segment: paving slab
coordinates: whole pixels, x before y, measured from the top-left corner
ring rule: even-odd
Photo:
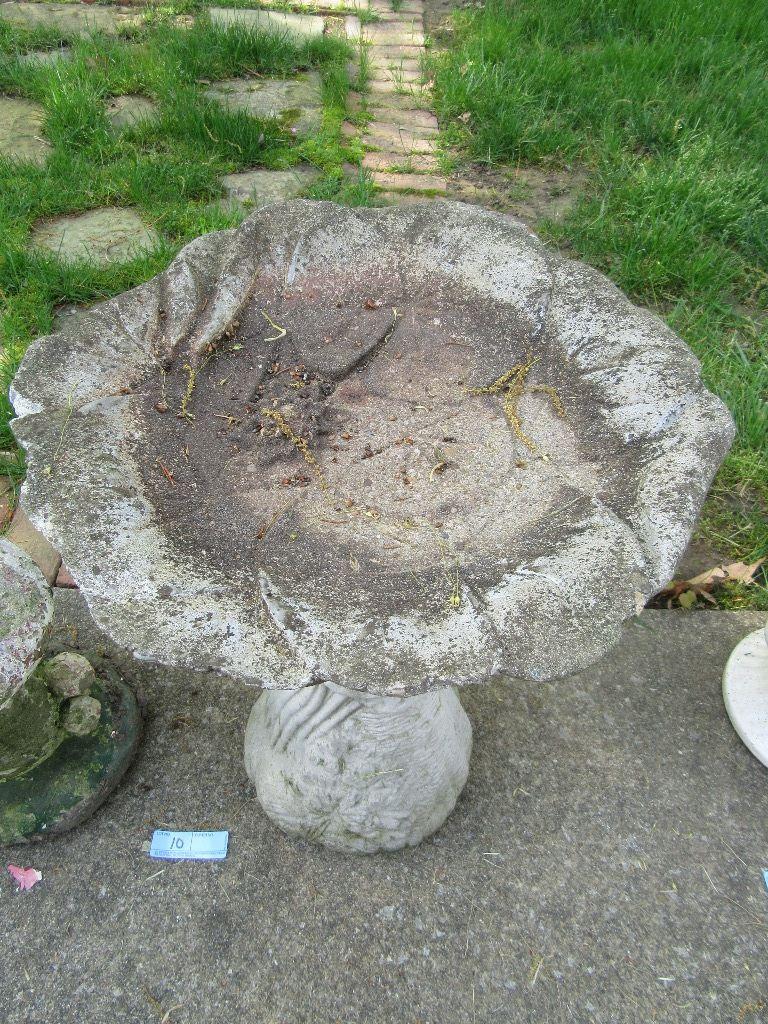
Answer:
[[[423,47],[415,45],[404,45],[400,46],[382,44],[384,45],[371,45],[369,51],[372,62],[381,61],[381,60],[399,63],[404,60],[410,60],[420,62],[420,58],[425,52]]]
[[[131,27],[141,23],[144,17],[139,9],[126,6],[113,6],[23,2],[19,0],[4,0],[0,5],[0,19],[28,28],[57,28],[70,35],[86,36],[96,32],[102,32],[113,35],[118,34],[122,29]]]
[[[425,131],[431,134],[437,134],[438,130],[437,118],[429,111],[421,109],[403,109],[394,105],[374,106],[370,108],[376,119],[374,123],[379,126],[388,125],[421,131]]]
[[[384,171],[374,171],[372,175],[373,182],[381,189],[392,191],[403,191],[424,192],[432,194],[446,194],[448,187],[447,179],[429,174],[407,173],[391,173]]]
[[[278,202],[295,196],[309,185],[320,177],[320,172],[315,168],[304,164],[285,171],[277,171],[258,169],[227,175],[222,180],[227,196],[228,201],[243,204],[248,204],[258,207],[274,202]]]
[[[428,128],[414,131],[394,125],[377,121],[372,123],[368,128],[362,140],[367,145],[372,145],[382,149],[402,154],[417,153],[427,154],[436,152],[437,146],[434,136]]]
[[[107,117],[112,127],[118,130],[134,126],[140,122],[156,116],[157,112],[157,104],[146,97],[139,95],[127,94],[113,97],[107,102],[106,111]]]
[[[235,78],[221,81],[207,89],[205,95],[231,110],[241,110],[256,118],[277,118],[287,126],[294,128],[300,134],[307,134],[318,130],[322,123],[322,111],[321,78],[318,72],[308,72],[289,79]]]
[[[105,207],[77,215],[59,217],[51,220],[39,222],[33,228],[30,241],[32,246],[48,249],[64,260],[91,259],[100,263],[118,262],[129,259],[142,251],[152,249],[160,240],[156,231],[144,222],[135,211],[123,208]]]
[[[149,718],[145,743],[124,784],[96,816],[75,832],[33,847],[3,850],[4,860],[41,869],[44,880],[29,893],[15,895],[10,878],[0,879],[0,1018],[7,1024],[135,1024],[141,1020],[185,1024],[261,1021],[277,1024],[416,1024],[596,1024],[715,1024],[757,1021],[768,987],[765,947],[768,897],[762,877],[768,843],[768,773],[739,742],[725,714],[720,692],[722,668],[734,644],[764,622],[761,613],[647,613],[628,625],[623,643],[593,670],[549,684],[511,681],[461,692],[476,734],[469,782],[455,812],[435,838],[408,852],[367,857],[342,856],[283,836],[261,813],[242,768],[241,745],[252,696],[230,683],[134,664],[94,629],[75,590],[59,590],[52,651],[75,644],[98,664],[106,659],[142,690]],[[154,827],[229,828],[231,853],[222,863],[152,862],[142,850]]]
[[[391,168],[406,167],[409,172],[430,172],[438,170],[440,165],[439,159],[433,155],[416,154],[412,151],[406,152],[401,148],[395,151],[383,152],[367,152],[364,156],[362,162],[363,167],[375,171],[386,171]],[[367,136],[364,142],[368,141]]]
[[[364,26],[361,34],[365,40],[375,45],[377,44],[391,46],[395,45],[412,46],[425,46],[425,37],[420,28],[412,23],[384,22]]]
[[[44,114],[42,106],[31,101],[14,97],[0,96],[0,156],[29,161],[40,164],[44,163],[52,148],[50,144],[42,135],[42,126]]]
[[[407,67],[405,61],[400,64],[384,61],[374,63],[368,80],[372,82],[378,82],[382,81],[400,83],[419,83],[423,78],[420,67]]]
[[[323,33],[325,25],[323,18],[313,15],[301,14],[279,11],[257,10],[241,8],[209,8],[209,15],[213,24],[220,27],[229,28],[233,27],[287,35],[303,39],[320,37]]]
[[[20,63],[30,65],[52,65],[62,62],[66,62],[72,59],[72,50],[66,47],[59,47],[54,49],[41,51],[31,51],[17,56]]]
[[[410,112],[418,112],[413,118],[420,116],[422,120],[437,123],[429,109],[432,99],[431,92],[426,89],[422,90],[414,87],[403,87],[403,91],[398,91],[397,87],[390,85],[382,87],[380,83],[371,83],[370,93],[367,99],[368,110],[375,117],[385,119],[384,109],[388,112],[386,117],[391,118],[394,111],[394,119],[403,124],[413,123],[401,115]]]

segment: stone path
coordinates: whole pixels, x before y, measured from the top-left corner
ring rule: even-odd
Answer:
[[[431,110],[431,94],[424,80],[423,59],[425,55],[423,23],[424,0],[403,0],[396,12],[388,0],[370,0],[369,9],[379,20],[366,24],[357,15],[346,18],[346,35],[358,49],[359,55],[352,74],[360,80],[361,92],[351,94],[351,110],[368,114],[371,119],[359,138],[366,151],[361,163],[386,198],[396,199],[398,193],[420,194],[424,197],[445,194],[449,188],[436,153],[437,120]],[[358,130],[348,121],[344,128],[349,137],[358,137]]]
[[[386,198],[404,192],[428,196],[445,194],[448,182],[441,172],[436,143],[438,124],[430,109],[431,97],[421,72],[424,53],[423,0],[403,0],[396,12],[390,0],[308,0],[300,5],[302,13],[269,9],[280,5],[269,0],[254,0],[254,8],[211,8],[208,13],[215,26],[279,32],[303,39],[317,38],[344,19],[342,31],[364,57],[366,83],[363,92],[350,93],[350,110],[365,112],[372,120],[361,130],[348,121],[343,128],[348,137],[359,137],[366,152],[361,163]],[[301,111],[293,124],[299,135],[316,131],[323,122],[320,77],[312,73],[287,80],[240,78],[212,84],[206,95],[232,109],[241,109],[255,116],[275,116],[284,120],[292,111]],[[64,4],[3,0],[0,4],[0,19],[28,28],[46,25],[81,37],[98,30],[112,35],[142,22],[144,15],[137,7]],[[39,111],[24,101],[0,97],[0,152],[44,162],[50,147],[39,131]],[[108,115],[114,127],[124,127],[153,111],[150,101],[142,97],[116,97],[109,102]],[[25,62],[52,62],[70,57],[67,49],[25,55]],[[282,192],[276,178],[264,194],[284,198],[293,193]],[[191,17],[179,21],[180,25],[192,24]],[[262,173],[260,183],[268,185]],[[358,78],[359,66],[352,72]]]

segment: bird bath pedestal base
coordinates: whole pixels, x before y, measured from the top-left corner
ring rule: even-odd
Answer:
[[[255,703],[247,727],[245,745],[246,769],[266,814],[284,831],[345,852],[374,853],[415,845],[438,829],[449,815],[467,779],[472,741],[471,725],[454,689],[446,688],[407,698],[378,697],[347,689],[329,682],[292,690],[266,690]]]

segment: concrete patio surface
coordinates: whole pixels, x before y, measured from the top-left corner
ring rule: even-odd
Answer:
[[[469,785],[443,830],[418,848],[391,856],[345,857],[284,837],[262,814],[242,768],[242,734],[253,696],[230,683],[175,675],[123,659],[91,626],[78,591],[57,591],[59,620],[52,644],[110,657],[146,697],[148,721],[143,749],[123,785],[92,821],[67,837],[1,852],[4,860],[40,868],[44,880],[28,893],[16,894],[9,875],[0,880],[0,1020],[5,1024],[337,1024],[475,1024],[479,1022],[665,1022],[756,1022],[768,1014],[768,895],[761,871],[768,866],[768,772],[744,749],[727,720],[720,693],[722,668],[734,644],[765,621],[760,613],[647,612],[628,626],[623,644],[592,671],[549,684],[511,682],[462,692],[476,734]],[[152,861],[143,849],[155,827],[230,829],[230,856],[215,864]]]

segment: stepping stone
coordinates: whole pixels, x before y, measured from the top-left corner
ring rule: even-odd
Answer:
[[[421,69],[412,69],[402,68],[398,66],[392,67],[388,65],[374,65],[373,70],[369,78],[369,82],[390,82],[396,84],[404,83],[408,84],[421,82],[422,74]]]
[[[134,210],[112,207],[104,207],[81,214],[56,218],[52,220],[38,223],[32,230],[31,246],[48,249],[63,260],[85,259],[102,264],[125,261],[144,251],[154,248],[161,240],[156,231],[145,223]]]
[[[419,60],[405,57],[401,55],[399,58],[381,56],[376,50],[372,48],[370,54],[370,66],[373,70],[394,71],[414,75],[414,81],[422,77],[422,66]]]
[[[447,192],[448,184],[446,178],[423,174],[373,172],[372,179],[375,185],[382,189],[394,192],[399,191],[427,192],[443,194]]]
[[[371,131],[393,132],[408,131],[425,139],[437,134],[437,118],[428,111],[392,111],[384,106],[376,106],[371,112],[376,119],[369,127]]]
[[[107,102],[106,114],[113,128],[121,129],[133,126],[156,115],[157,109],[157,104],[144,96],[128,94],[114,97]]]
[[[44,163],[52,147],[41,135],[41,128],[44,112],[40,105],[25,99],[0,96],[0,155],[21,160],[25,160],[40,164]]]
[[[322,36],[325,27],[323,18],[311,15],[262,10],[223,8],[209,8],[209,15],[213,25],[224,28],[236,27],[297,37],[303,39]]]
[[[364,168],[377,171],[386,171],[393,168],[408,166],[409,171],[431,172],[439,169],[439,161],[434,155],[413,155],[403,152],[368,152],[363,157],[362,164]]]
[[[407,23],[391,23],[373,24],[362,27],[358,19],[354,17],[347,19],[347,37],[355,41],[362,36],[364,40],[375,45],[379,44],[391,46],[424,46],[425,38],[422,30],[416,25],[412,26]]]
[[[407,23],[383,23],[381,24],[373,24],[365,27],[365,36],[368,41],[373,44],[405,46],[415,46],[424,47],[425,39],[423,31],[418,25]]]
[[[437,147],[434,137],[424,137],[430,134],[428,129],[412,131],[406,128],[391,124],[375,122],[369,125],[363,138],[363,142],[392,152],[411,153],[434,153]]]
[[[425,52],[423,47],[415,45],[407,45],[399,46],[393,45],[382,44],[378,45],[370,45],[369,54],[371,60],[374,65],[382,63],[394,63],[398,64],[402,61],[407,60],[412,60],[420,63],[420,58]]]
[[[416,29],[422,32],[423,26],[423,20],[421,14],[405,14],[401,11],[395,12],[391,10],[389,11],[376,11],[379,21],[371,23],[380,26],[387,25],[395,23],[403,27],[410,29]]]
[[[422,90],[418,83],[407,79],[379,78],[372,76],[368,81],[368,91],[373,94],[394,94],[412,98],[418,104],[424,106],[429,100],[422,95]]]
[[[85,36],[97,31],[114,35],[124,28],[140,24],[143,20],[143,15],[135,8],[114,6],[62,4],[51,3],[21,2],[17,0],[6,0],[0,4],[0,19],[29,28],[41,27],[62,29],[70,34]]]
[[[227,202],[232,205],[248,204],[259,207],[293,197],[322,175],[317,169],[308,165],[301,165],[286,171],[275,171],[259,169],[227,175],[221,181],[227,193]]]
[[[206,90],[205,95],[231,110],[242,110],[255,118],[278,118],[287,126],[295,128],[299,134],[306,134],[320,129],[322,122],[321,78],[318,72],[309,72],[290,79],[270,79],[238,78],[221,81]]]
[[[376,196],[377,200],[385,200],[388,205],[410,205],[416,203],[432,201],[438,197],[427,194],[419,193],[403,193],[384,191],[379,191]]]
[[[72,54],[70,49],[65,47],[57,47],[59,48],[45,51],[34,51],[27,53],[18,55],[18,61],[23,64],[28,65],[52,65],[64,61],[68,61],[72,59]]]
[[[403,0],[397,13],[405,15],[410,14],[424,14],[424,5],[423,0]],[[370,9],[380,15],[393,11],[392,4],[387,0],[371,0],[370,5]],[[355,5],[349,4],[350,8]]]
[[[372,114],[377,117],[381,114],[378,108],[385,108],[398,119],[403,112],[420,112],[425,115],[434,117],[429,109],[431,95],[428,91],[412,90],[402,93],[393,92],[371,94],[368,98],[368,106]]]

